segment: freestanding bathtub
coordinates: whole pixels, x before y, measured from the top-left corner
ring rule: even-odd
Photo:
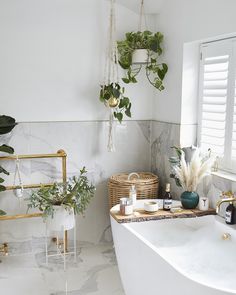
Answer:
[[[215,216],[208,216],[193,218],[166,219],[162,220],[119,224],[111,217],[112,231],[119,270],[126,295],[185,295],[189,294],[194,295],[217,295],[236,294],[236,230],[235,226],[226,225],[221,217]],[[230,239],[226,240],[221,239],[224,233],[230,234]],[[142,202],[138,201],[138,206],[142,207]],[[114,206],[111,210],[117,210],[118,206]]]

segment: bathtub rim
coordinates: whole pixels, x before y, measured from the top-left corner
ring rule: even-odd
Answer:
[[[224,288],[218,288],[211,284],[208,284],[199,280],[193,278],[185,271],[181,268],[176,265],[171,264],[166,258],[158,249],[158,248],[145,238],[143,236],[130,226],[133,222],[127,223],[118,223],[110,213],[110,217],[114,223],[123,227],[127,230],[132,234],[134,235],[150,248],[164,260],[169,265],[175,269],[175,270],[188,279],[203,286],[219,291],[225,292],[229,294],[236,294],[236,289]],[[222,217],[210,215],[206,216],[193,217],[199,219],[209,217],[217,222],[218,222],[226,226]],[[155,220],[136,222],[137,223],[141,223],[139,224],[150,222],[173,222],[177,219],[162,219],[160,220]],[[230,229],[236,229],[236,226],[229,226]],[[190,218],[188,218],[181,218],[181,220],[186,220]]]

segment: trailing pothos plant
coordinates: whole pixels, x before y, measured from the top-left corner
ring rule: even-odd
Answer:
[[[62,206],[66,209],[70,209],[73,208],[75,214],[83,214],[95,192],[95,188],[89,181],[86,175],[87,172],[84,166],[80,171],[79,176],[74,176],[65,183],[59,183],[55,182],[52,186],[48,187],[42,185],[40,189],[32,191],[32,192],[28,200],[28,209],[33,208],[37,208],[42,212],[45,217],[51,216],[53,218],[55,210],[55,206]]]
[[[12,130],[17,124],[15,121],[15,119],[9,116],[1,115],[0,116],[0,136],[1,136],[8,133],[12,131]],[[12,147],[5,144],[1,144],[0,147],[0,152],[11,154],[15,153],[14,152],[14,150]],[[0,179],[0,192],[6,190],[6,188],[3,184],[4,180],[1,176]],[[10,175],[9,174],[9,172],[0,165],[0,174]],[[0,210],[0,215],[5,215],[6,213],[2,210]]]
[[[121,123],[125,114],[126,116],[131,117],[131,103],[129,98],[125,96],[124,97],[125,88],[121,87],[119,83],[111,83],[107,85],[101,85],[100,94],[100,101],[102,102],[107,106],[111,108],[115,108],[113,113],[115,118]]]
[[[161,46],[163,39],[163,35],[159,32],[153,33],[147,30],[146,31],[130,32],[126,33],[124,40],[117,42],[118,51],[119,57],[119,63],[122,68],[126,70],[126,76],[122,80],[126,83],[137,83],[136,77],[139,73],[144,65],[147,78],[151,85],[152,85],[160,91],[164,90],[163,81],[168,70],[168,67],[166,63],[159,63],[159,58],[163,51]],[[132,65],[132,57],[135,50],[138,49],[146,49],[148,56],[146,64]]]

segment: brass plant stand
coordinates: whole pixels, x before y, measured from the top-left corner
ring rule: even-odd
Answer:
[[[67,181],[67,176],[66,163],[67,155],[65,151],[61,149],[61,150],[56,151],[58,152],[54,154],[38,154],[20,155],[4,156],[0,157],[0,161],[14,161],[18,159],[26,160],[27,159],[36,159],[57,158],[61,158],[62,162],[62,181],[65,182]],[[0,221],[3,220],[14,220],[28,218],[41,217],[43,213],[39,212],[38,213],[10,215],[0,216]],[[40,188],[42,185],[47,186],[52,186],[53,184],[54,183],[49,183],[41,184],[43,183],[39,183],[37,184],[30,184],[22,185],[23,189]],[[5,243],[4,244],[0,244],[0,253],[5,253],[5,255],[8,254],[8,245],[9,244]],[[68,240],[67,231],[64,231],[64,247],[66,253],[68,250]],[[12,185],[10,186],[6,186],[6,190],[12,190],[17,189],[22,187],[16,185]]]
[[[78,261],[77,260],[77,254],[76,233],[76,220],[74,220],[74,227],[70,230],[73,230],[73,251],[68,251],[68,248],[66,250],[66,246],[68,247],[67,234],[68,231],[64,229],[63,232],[63,240],[59,239],[58,234],[57,237],[52,238],[52,242],[55,243],[56,247],[56,253],[50,254],[49,255],[48,242],[48,232],[49,230],[46,221],[45,230],[45,243],[46,261],[46,265],[48,265],[49,259],[51,257],[59,257],[63,258],[64,267],[64,271],[66,271],[66,256],[71,254],[74,255],[74,262]]]

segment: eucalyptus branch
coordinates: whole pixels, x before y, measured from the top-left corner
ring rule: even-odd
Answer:
[[[33,191],[28,200],[28,210],[31,208],[38,208],[43,211],[44,215],[49,216],[47,215],[53,216],[54,212],[54,206],[64,206],[69,208],[73,208],[75,212],[83,214],[90,200],[94,195],[95,191],[95,187],[89,182],[86,176],[86,171],[84,167],[80,172],[80,175],[77,177],[73,177],[65,183],[55,183],[50,187],[41,187],[38,191]]]

